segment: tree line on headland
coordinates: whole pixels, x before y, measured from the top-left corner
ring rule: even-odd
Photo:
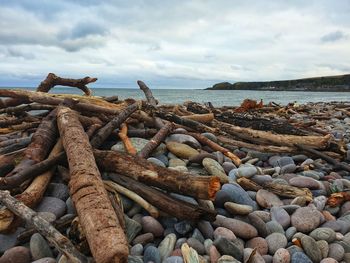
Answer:
[[[207,88],[207,90],[257,90],[298,91],[335,91],[337,92],[350,91],[350,74],[343,74],[345,75],[329,76],[307,78],[291,80],[269,81],[247,82],[237,82],[235,83],[223,82],[215,84],[211,87]]]

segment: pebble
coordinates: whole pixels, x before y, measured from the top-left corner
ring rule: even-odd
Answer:
[[[186,164],[183,160],[182,160],[178,158],[173,158],[169,160],[169,167],[173,167],[184,166],[185,168]]]
[[[226,238],[231,241],[235,240],[236,238],[235,234],[229,229],[228,229],[224,227],[217,227],[214,232],[213,235],[214,239],[216,239],[221,236]]]
[[[144,246],[149,243],[153,241],[154,239],[154,237],[152,233],[144,233],[146,234],[142,234],[134,238],[132,242],[132,245],[138,244],[142,244]]]
[[[142,138],[135,137],[131,137],[130,140],[132,144],[135,148],[137,152],[140,152],[149,141],[149,140]],[[166,147],[164,143],[162,143],[152,152],[152,156],[156,156],[162,154],[164,154],[166,151]],[[110,148],[114,151],[125,152],[125,148],[123,142],[119,142]]]
[[[258,171],[256,167],[254,166],[242,166],[244,167],[239,167],[237,170],[237,177],[241,177],[250,178],[255,175],[256,175]]]
[[[191,231],[192,229],[192,228],[191,224],[187,221],[181,221],[179,222],[175,224],[174,223],[174,227],[177,233],[181,234],[179,235],[184,235]]]
[[[165,139],[166,143],[172,141],[183,144],[186,144],[196,149],[200,149],[201,148],[201,144],[193,137],[189,135],[185,134],[172,134]]]
[[[278,222],[285,230],[290,224],[290,217],[286,210],[280,207],[272,207],[270,210],[271,215],[271,219]]]
[[[222,256],[218,259],[217,263],[239,263],[239,261],[238,261],[233,257],[228,255],[224,255]]]
[[[264,208],[270,208],[274,206],[282,206],[283,204],[283,203],[279,198],[276,194],[275,196],[275,194],[263,189],[259,189],[256,196],[256,200],[259,205]]]
[[[338,263],[338,261],[332,258],[325,258],[321,260],[320,263]]]
[[[0,263],[30,263],[31,261],[31,255],[29,249],[25,247],[21,246],[15,246],[5,251],[5,252],[0,259]]]
[[[36,260],[47,257],[51,257],[52,259],[53,255],[52,252],[47,242],[39,233],[36,233],[32,235],[30,241],[30,251],[32,256],[34,260]]]
[[[268,235],[276,232],[277,233],[285,234],[283,227],[276,221],[270,221],[266,223],[267,235],[268,233]]]
[[[177,239],[175,234],[171,233],[172,234],[168,234],[160,243],[158,247],[161,258],[162,261],[168,257],[169,257],[172,251],[174,250],[176,242]]]
[[[158,249],[154,246],[150,245],[145,249],[143,257],[143,262],[148,263],[148,262],[161,263],[161,257]]]
[[[239,215],[246,215],[252,212],[253,210],[253,208],[251,206],[247,205],[243,205],[231,202],[225,202],[224,205],[225,209],[229,212],[234,215],[238,214]]]
[[[234,257],[238,260],[242,260],[243,258],[243,250],[240,249],[236,244],[231,241],[230,241],[224,237],[221,236],[215,240],[213,244],[222,255],[230,255]]]
[[[75,214],[76,216],[77,212],[76,209],[72,200],[70,196],[66,201],[67,213],[70,214]],[[130,209],[126,209],[128,208],[128,206],[124,206],[124,201],[123,204],[124,211],[128,211]],[[132,207],[132,202],[131,205]]]
[[[318,181],[312,178],[300,176],[301,177],[295,177],[289,180],[289,184],[296,187],[303,188],[315,189],[319,189],[320,187],[320,185]]]
[[[259,236],[264,237],[266,237],[268,234],[268,232],[266,224],[259,216],[254,213],[250,213],[248,216],[250,222],[257,230],[259,234]]]
[[[291,263],[312,263],[311,259],[305,254],[302,252],[297,252],[293,253],[293,254],[291,258]]]
[[[195,228],[192,234],[192,238],[194,238],[201,242],[202,244],[205,240],[205,239],[202,234],[198,228]]]
[[[215,222],[213,223],[217,225],[217,226],[221,226],[230,229],[235,235],[244,239],[250,239],[257,236],[258,234],[257,229],[251,225],[245,222],[231,218],[229,218],[222,216],[218,215]]]
[[[301,238],[301,243],[305,253],[313,262],[320,262],[322,258],[322,255],[320,250],[316,242],[313,238],[306,235]]]
[[[191,237],[192,238],[187,239],[187,244],[191,247],[196,250],[198,254],[203,255],[205,254],[205,250],[204,246],[200,241],[196,239]]]
[[[167,149],[172,153],[177,156],[184,159],[188,159],[200,153],[195,149],[185,144],[174,142],[167,142],[166,145]]]
[[[45,257],[47,258],[44,258],[30,262],[33,263],[56,263],[56,260],[53,258]]]
[[[159,237],[163,235],[164,229],[160,223],[154,218],[151,216],[144,216],[141,221],[141,224],[144,232],[148,232],[153,234],[155,238],[156,237]]]
[[[47,196],[58,198],[64,201],[65,201],[68,199],[69,195],[69,190],[67,185],[60,183],[50,183],[45,193],[46,197]]]
[[[324,240],[320,240],[316,242],[321,252],[322,258],[324,258],[328,256],[329,248],[329,247],[328,243]]]
[[[297,168],[298,167],[294,164],[289,164],[287,165],[286,165],[282,167],[281,168],[281,169],[280,173],[282,174],[293,173]]]
[[[287,245],[287,240],[285,236],[283,234],[279,233],[272,233],[266,237],[266,239],[268,246],[269,254],[274,255],[275,252],[280,248],[285,248]]]
[[[130,255],[135,256],[142,256],[143,250],[143,245],[141,244],[137,244],[133,246],[130,249]]]
[[[329,250],[328,257],[330,257],[338,261],[341,261],[343,259],[345,251],[343,247],[340,244],[334,243],[330,244],[329,245]]]
[[[297,231],[298,230],[294,227],[289,227],[285,232],[286,237],[289,242],[290,240],[291,242],[292,238]]]
[[[302,233],[307,233],[313,230],[319,226],[320,222],[320,212],[316,209],[309,207],[300,207],[302,208],[298,208],[292,215],[291,218],[291,222],[292,226],[296,227],[297,231],[304,232]]]
[[[142,228],[141,224],[134,220],[129,218],[130,217],[125,216],[125,220],[126,230],[127,238],[129,242],[133,241],[134,239],[142,229]]]
[[[320,240],[324,240],[328,242],[329,243],[333,242],[336,238],[336,234],[334,230],[330,228],[322,227],[323,228],[318,228],[312,231],[309,235],[309,236],[313,238],[317,241]]]
[[[201,220],[197,223],[198,230],[199,229],[205,238],[209,239],[213,239],[213,236],[214,230],[211,223],[209,221]]]
[[[220,254],[216,247],[213,245],[211,245],[209,249],[209,253],[206,254],[209,254],[210,258],[210,262],[217,262],[220,257]]]
[[[272,262],[275,263],[289,263],[291,258],[290,259],[290,255],[287,249],[283,248],[279,248],[275,253],[273,256]]]
[[[236,183],[231,183],[233,184],[225,184],[223,185],[221,190],[225,192],[229,195],[230,199],[231,200],[226,200],[232,202],[239,204],[248,205],[252,207],[253,207],[254,210],[256,210],[257,206],[255,202],[253,201],[249,195],[241,186]]]
[[[266,240],[264,238],[260,237],[256,237],[251,239],[246,242],[245,247],[250,248],[257,248],[257,251],[262,255],[264,255],[268,253],[268,244]]]
[[[56,217],[56,218],[60,218],[62,216],[66,213],[66,203],[60,199],[54,197],[50,197],[46,196],[47,197],[43,197],[41,202],[40,203],[35,209],[36,212],[49,212],[53,213]]]
[[[202,164],[207,171],[208,171],[210,175],[219,177],[221,184],[228,183],[228,177],[225,172],[221,165],[216,161],[210,158],[204,158],[202,162]]]
[[[153,163],[154,164],[158,166],[165,167],[167,166],[160,160],[154,157],[150,157],[146,160]]]
[[[172,256],[167,258],[162,262],[167,263],[183,263],[184,261],[182,257],[178,256]]]

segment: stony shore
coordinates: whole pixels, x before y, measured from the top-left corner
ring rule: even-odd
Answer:
[[[167,193],[173,197],[192,204],[216,210],[217,214],[215,221],[211,222],[204,220],[193,222],[161,214],[158,218],[153,217],[137,203],[120,194],[120,198],[125,216],[126,233],[130,247],[128,262],[138,263],[147,262],[159,263],[206,262],[217,263],[251,262],[295,263],[320,262],[324,263],[343,262],[350,262],[350,199],[345,199],[335,206],[328,203],[331,194],[347,192],[350,188],[350,173],[311,154],[305,153],[268,153],[242,147],[231,147],[233,153],[241,159],[242,163],[237,167],[232,160],[219,151],[214,151],[189,134],[183,134],[185,128],[176,128],[168,135],[147,160],[153,164],[173,170],[203,176],[218,176],[223,184],[212,201],[196,199],[192,197],[173,193]],[[350,113],[345,105],[338,111],[339,103],[320,103],[289,107],[279,116],[299,124],[317,120],[316,128],[330,134],[335,142],[344,144],[344,150],[340,160],[347,164],[350,157]],[[25,238],[22,233],[31,229],[31,225],[22,225],[13,233],[0,235],[0,263],[41,263],[68,262],[41,234],[34,232]],[[40,203],[33,209],[42,217],[51,222],[76,217],[76,211],[69,192],[66,179],[60,171],[51,181]],[[290,198],[263,188],[269,182],[310,190],[312,197],[298,196]],[[82,251],[87,251],[79,238],[79,232],[73,222],[61,231],[79,245]],[[138,153],[149,142],[150,138],[131,137],[130,141]],[[108,146],[113,151],[126,152],[122,141],[115,141]],[[211,141],[219,143],[218,136],[210,132],[200,133]],[[240,184],[242,178],[255,183],[255,188]],[[269,113],[257,110],[252,115],[266,117]],[[105,180],[110,180],[109,173],[103,172],[101,177]],[[308,110],[299,111],[300,107]]]

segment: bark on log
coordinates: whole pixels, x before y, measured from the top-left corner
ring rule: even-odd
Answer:
[[[40,124],[40,122],[32,122],[30,123],[22,123],[17,125],[13,125],[6,128],[0,128],[0,134],[7,134],[16,131],[20,131],[27,130],[29,129],[38,127]]]
[[[122,262],[127,262],[128,252],[128,244],[123,230],[113,209],[102,181],[92,152],[92,148],[75,112],[66,107],[59,106],[57,118],[60,133],[67,156],[70,170],[70,179],[69,186],[71,196],[77,210],[78,215],[93,256],[97,263]]]
[[[144,147],[139,153],[138,155],[139,157],[147,159],[150,154],[151,154],[153,150],[155,150],[166,137],[168,134],[173,128],[173,124],[170,122],[169,122],[161,128],[158,132]]]
[[[335,169],[344,170],[350,172],[350,167],[348,164],[344,163],[342,163],[338,161],[324,153],[317,151],[317,150],[307,146],[300,144],[295,144],[297,145],[295,146],[304,151],[312,154],[317,156],[330,163],[333,164]]]
[[[69,239],[63,235],[48,222],[31,209],[21,202],[12,197],[8,191],[0,191],[0,202],[2,203],[10,210],[15,214],[24,220],[29,224],[33,225],[46,239],[54,245],[57,250],[63,254],[68,258],[70,262],[83,263],[89,263],[88,259],[76,249]]]
[[[94,153],[98,166],[103,170],[107,172],[117,172],[149,185],[155,186],[165,190],[191,196],[202,199],[208,199],[213,200],[217,191],[220,189],[220,181],[218,177],[214,176],[197,176],[187,173],[183,173],[158,166],[141,158],[136,156],[132,156],[122,153],[111,151],[101,151],[95,150]]]
[[[112,180],[138,194],[144,198],[149,202],[158,208],[162,211],[168,214],[177,218],[186,220],[197,221],[202,219],[212,221],[214,221],[216,216],[216,211],[198,206],[192,204],[172,197],[154,188],[150,187],[121,174],[116,174],[112,173],[108,175]]]
[[[282,146],[266,145],[253,144],[240,141],[229,138],[225,136],[221,135],[217,136],[218,141],[223,144],[228,148],[237,147],[241,148],[245,148],[262,152],[277,153],[295,153],[299,152],[297,148],[295,147]]]
[[[119,115],[114,118],[97,132],[95,136],[93,137],[91,141],[91,145],[95,148],[99,148],[112,132],[112,131],[120,126],[130,115],[141,107],[140,103],[137,102],[133,104],[124,109]]]
[[[63,78],[59,77],[53,73],[49,73],[44,81],[43,80],[37,88],[36,91],[43,92],[47,92],[57,85],[75,87],[83,91],[87,96],[91,96],[91,91],[86,85],[94,82],[98,79],[96,78],[87,77],[80,79],[75,79]]]
[[[17,199],[22,202],[29,207],[33,207],[39,203],[43,196],[50,181],[53,174],[53,169],[50,170],[36,177],[26,189],[24,192],[16,196],[16,200]],[[14,215],[7,209],[0,209],[0,232],[8,231],[18,226],[20,220],[14,220]],[[51,158],[61,152],[63,148],[62,145],[61,140],[59,140],[54,147],[51,152],[48,158]]]
[[[25,138],[9,140],[10,141],[13,141],[13,143],[4,147],[1,147],[0,150],[0,154],[6,154],[11,153],[24,148],[28,146],[30,144],[31,140],[31,138],[29,137],[25,137]],[[4,141],[7,142],[9,142],[8,141]]]
[[[330,135],[323,136],[308,136],[286,135],[276,134],[269,132],[255,130],[247,128],[243,128],[222,122],[214,120],[213,125],[221,130],[230,134],[232,131],[236,135],[237,133],[241,133],[251,137],[252,138],[258,138],[266,142],[264,144],[271,144],[283,146],[292,146],[292,147],[296,144],[302,144],[315,147],[319,149],[323,149],[327,147],[331,137]]]
[[[53,110],[55,106],[51,105],[39,104],[33,103],[31,104],[26,104],[13,107],[1,108],[0,110],[0,114],[6,113],[7,114],[16,114],[29,111],[36,110]]]
[[[138,79],[137,83],[142,91],[143,91],[145,95],[147,100],[152,106],[156,106],[158,103],[158,102],[154,97],[151,91],[148,87],[143,81],[139,80]]]

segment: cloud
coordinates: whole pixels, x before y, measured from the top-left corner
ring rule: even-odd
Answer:
[[[324,42],[333,42],[346,38],[346,36],[342,31],[338,30],[337,31],[331,32],[321,37],[321,41]]]
[[[49,71],[68,77],[95,76],[100,80],[94,85],[109,86],[134,86],[137,79],[149,80],[163,87],[180,85],[196,87],[206,87],[220,81],[271,80],[348,73],[350,62],[344,61],[344,57],[350,57],[350,44],[348,36],[350,32],[350,1],[340,0],[333,3],[325,0],[263,1],[241,1],[235,0],[201,1],[197,0],[181,1],[136,0],[131,2],[122,0],[104,1],[91,0],[85,1],[74,1],[22,0],[0,1],[0,32],[0,83],[27,83],[34,86],[44,78]]]

